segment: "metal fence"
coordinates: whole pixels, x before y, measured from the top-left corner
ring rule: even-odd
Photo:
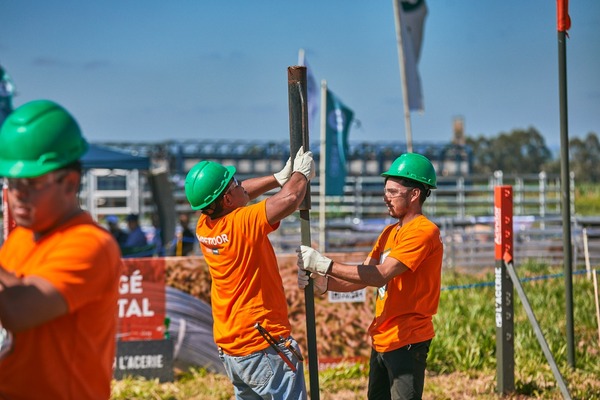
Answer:
[[[445,248],[444,263],[445,267],[471,269],[476,268],[493,267],[495,263],[494,223],[485,219],[468,226],[457,226],[450,221],[441,225]],[[515,264],[531,262],[539,262],[551,265],[563,265],[564,258],[562,220],[555,218],[517,218],[514,219],[514,236],[513,240]],[[599,221],[592,219],[574,218],[572,225],[572,242],[573,262],[575,269],[589,268],[600,265],[600,234]]]
[[[440,228],[444,246],[444,255],[443,264],[445,268],[473,270],[495,267],[494,221],[492,217],[476,217],[468,221],[451,218],[433,218]],[[539,262],[551,265],[562,265],[564,260],[562,222],[560,218],[542,218],[531,216],[515,216],[514,221],[514,256],[516,265],[529,262]],[[368,221],[340,219],[330,221],[327,226],[327,252],[368,252],[386,224],[395,223],[391,218]],[[590,218],[574,217],[572,225],[572,242],[574,269],[588,269],[600,266],[600,218]],[[299,222],[293,218],[284,220],[279,230],[270,235],[278,252],[292,252],[300,242]],[[318,240],[321,228],[311,220],[311,229],[313,245],[323,251],[323,246]]]
[[[549,175],[544,172],[538,174],[506,175],[497,170],[493,175],[443,176],[438,178],[438,188],[431,193],[424,206],[424,213],[432,218],[441,217],[450,217],[458,219],[467,219],[471,217],[493,215],[494,186],[509,185],[513,187],[514,215],[532,215],[544,218],[561,215],[561,192],[560,177],[556,175]],[[380,218],[387,215],[382,199],[384,181],[382,177],[368,177],[348,177],[343,196],[325,196],[327,215],[335,217],[342,216],[350,216],[361,219]],[[318,178],[312,184],[312,195],[313,209],[317,210],[321,200],[318,191]],[[574,179],[572,175],[570,185],[570,191],[572,208],[571,212],[574,216]]]
[[[444,267],[469,269],[495,266],[494,241],[494,187],[498,185],[510,185],[513,189],[515,263],[534,261],[555,265],[563,264],[563,255],[560,178],[543,173],[528,175],[505,175],[497,171],[492,176],[442,177],[438,179],[438,187],[425,202],[424,213],[440,227],[445,247]],[[378,177],[348,178],[343,196],[326,196],[323,200],[318,195],[318,179],[312,186],[311,235],[314,245],[329,252],[368,251],[385,225],[395,222],[388,215],[382,199],[383,179]],[[600,265],[600,218],[584,218],[576,215],[574,205],[574,180],[571,176],[570,189],[571,202],[573,261],[576,268],[581,268]],[[291,251],[299,242],[299,223],[292,218],[287,218],[271,237],[278,251]],[[320,201],[325,201],[326,219],[325,229],[326,237],[325,243],[320,242],[322,228],[318,222]]]

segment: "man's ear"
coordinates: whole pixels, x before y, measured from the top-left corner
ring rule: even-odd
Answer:
[[[421,195],[423,191],[424,190],[418,187],[413,188],[418,190],[413,190],[413,194],[410,196],[415,196],[416,200],[419,201],[420,201]]]
[[[232,205],[232,198],[229,194],[225,194],[222,199],[223,208],[230,208]]]
[[[69,171],[65,177],[63,178],[65,181],[65,186],[67,190],[69,193],[73,192],[77,193],[79,190],[80,181],[80,177],[79,174],[74,171]]]

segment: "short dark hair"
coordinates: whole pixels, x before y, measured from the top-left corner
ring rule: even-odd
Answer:
[[[82,164],[80,160],[76,160],[61,167],[61,168],[58,169],[61,170],[75,171],[81,174],[83,169]]]
[[[405,178],[399,178],[401,184],[406,187],[414,188],[418,188],[422,190],[422,191],[426,191],[427,190],[426,185],[422,183],[417,181]]]
[[[421,182],[414,180],[406,178],[389,176],[390,177],[386,177],[386,181],[389,179],[394,179],[398,181],[402,185],[406,187],[413,188],[417,188],[421,190],[420,197],[420,201],[422,205],[426,198],[430,196],[431,190],[429,186]]]

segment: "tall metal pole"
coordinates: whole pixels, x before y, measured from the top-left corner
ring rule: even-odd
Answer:
[[[400,0],[392,0],[394,9],[396,34],[398,50],[398,54],[400,69],[404,109],[404,116],[406,135],[407,152],[411,153],[413,152],[411,119],[410,114],[408,91],[406,79],[405,62],[405,57],[403,47],[403,40],[407,39],[402,37],[401,25],[402,23],[400,16],[400,9],[401,5],[399,4]]]
[[[566,32],[559,30],[558,35],[559,93],[560,113],[561,161],[561,194],[563,237],[564,268],[565,282],[566,312],[566,322],[567,354],[568,362],[571,367],[575,368],[574,333],[573,302],[572,271],[571,213],[570,198],[569,144],[568,135],[567,89],[566,64]]]
[[[320,145],[319,182],[320,182],[319,189],[320,198],[319,203],[319,234],[320,252],[326,252],[328,247],[326,225],[326,186],[327,182],[326,173],[327,151],[326,144],[327,118],[327,82],[322,79],[321,84],[320,137]]]
[[[290,134],[290,154],[293,160],[299,148],[303,146],[305,151],[309,151],[308,113],[307,106],[307,71],[305,66],[290,66],[288,70],[288,87]],[[305,288],[306,331],[307,333],[308,363],[311,399],[319,400],[318,365],[314,303],[314,293],[312,279]],[[311,207],[310,184],[306,192],[304,199],[299,208],[301,233],[301,241],[303,245],[311,246],[309,211]]]

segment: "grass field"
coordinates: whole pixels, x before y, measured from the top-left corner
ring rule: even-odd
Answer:
[[[600,215],[600,185],[596,184],[581,184],[576,186],[575,195],[575,209],[578,215],[595,216]]]
[[[475,274],[444,270],[439,312],[434,321],[437,335],[433,342],[429,356],[424,399],[497,399],[496,376],[493,270]],[[516,266],[519,279],[536,278],[522,282],[524,289],[558,367],[574,399],[600,400],[600,349],[592,280],[579,273],[573,275],[575,347],[575,370],[568,367],[566,338],[564,277],[560,276],[562,270],[541,265],[529,264]],[[510,399],[563,399],[561,393],[520,301],[515,292],[515,392],[504,398]],[[114,382],[112,399],[231,399],[234,393],[226,376],[208,373],[201,369],[178,373],[175,382],[162,383],[140,379],[128,379]],[[368,366],[361,364],[349,364],[319,372],[320,399],[366,399]]]

